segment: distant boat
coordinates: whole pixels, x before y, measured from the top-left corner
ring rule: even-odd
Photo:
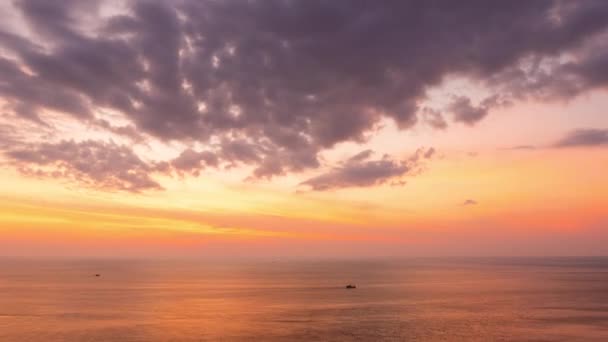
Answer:
[[[96,277],[100,277],[100,274],[95,274]]]
[[[356,285],[352,284],[348,284],[347,286],[346,284],[346,289],[355,289],[357,288]]]

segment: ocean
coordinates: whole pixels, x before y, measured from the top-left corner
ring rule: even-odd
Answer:
[[[0,342],[23,341],[305,341],[608,341],[608,258],[455,258],[347,260],[283,260],[246,262],[206,260],[48,260],[0,258]],[[357,289],[345,289],[348,283],[357,284]]]

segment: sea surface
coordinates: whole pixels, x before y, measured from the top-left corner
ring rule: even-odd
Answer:
[[[122,260],[50,260],[0,259],[0,341],[70,341],[430,341],[608,341],[608,258],[487,258],[481,259],[447,259],[273,261],[253,262]],[[357,289],[344,289],[347,283],[356,283]]]

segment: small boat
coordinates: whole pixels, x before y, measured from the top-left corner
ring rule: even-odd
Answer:
[[[356,285],[352,284],[349,284],[344,288],[349,289],[355,289],[357,288]]]
[[[96,277],[100,277],[100,274],[95,274]]]

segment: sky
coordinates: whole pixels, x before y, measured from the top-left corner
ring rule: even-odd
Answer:
[[[0,197],[0,255],[76,257],[316,257],[608,255],[608,5],[608,1],[469,1],[170,0],[1,0],[0,5]]]

